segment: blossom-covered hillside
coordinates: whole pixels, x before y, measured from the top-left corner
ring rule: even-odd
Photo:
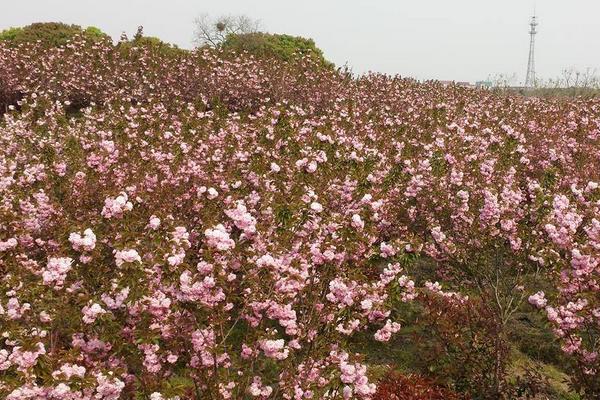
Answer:
[[[208,50],[165,52],[159,48],[77,39],[64,46],[48,48],[36,43],[0,47],[0,397],[8,399],[360,399],[385,398],[376,390],[382,367],[369,360],[372,348],[390,349],[396,335],[427,326],[428,343],[442,343],[438,359],[462,370],[438,374],[438,383],[471,398],[511,397],[511,327],[518,313],[535,314],[563,352],[556,356],[574,391],[591,400],[600,395],[600,99],[541,100],[375,74],[356,76],[308,60],[287,62]],[[423,349],[419,373],[436,374]],[[409,367],[388,357],[384,367],[408,373]]]

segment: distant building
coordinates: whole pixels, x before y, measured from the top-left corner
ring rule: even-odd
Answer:
[[[445,86],[454,85],[466,87],[474,87],[473,83],[462,81],[442,80],[438,81],[443,85]]]
[[[475,84],[476,87],[479,88],[491,88],[493,85],[491,81],[477,81]]]

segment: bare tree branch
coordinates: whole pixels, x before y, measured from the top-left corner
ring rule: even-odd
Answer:
[[[236,16],[228,15],[213,18],[206,14],[202,14],[194,20],[195,27],[194,42],[199,47],[204,46],[217,47],[226,39],[228,35],[235,34],[243,34],[256,32],[260,29],[260,24],[258,20],[254,20],[244,15],[240,15]]]

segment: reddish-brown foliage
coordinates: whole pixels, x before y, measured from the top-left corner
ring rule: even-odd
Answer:
[[[466,398],[448,389],[438,385],[433,381],[418,375],[405,375],[396,372],[392,372],[387,375],[380,383],[377,391],[373,399],[378,400],[450,400],[466,399]]]
[[[487,303],[479,299],[465,299],[450,301],[444,297],[434,295],[421,298],[426,311],[422,317],[421,323],[427,327],[428,337],[415,338],[424,369],[437,378],[459,390],[481,398],[491,399],[498,398],[504,390],[508,357],[508,346],[502,331],[502,327],[494,312]]]

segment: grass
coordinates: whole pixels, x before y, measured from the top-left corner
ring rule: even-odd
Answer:
[[[552,397],[549,399],[556,400],[579,400],[580,398],[577,394],[573,393],[568,384],[569,376],[555,366],[534,360],[529,357],[514,347],[511,352],[511,363],[509,367],[509,382],[515,382],[518,376],[523,375],[527,370],[535,370],[540,376],[544,378],[549,387]]]

